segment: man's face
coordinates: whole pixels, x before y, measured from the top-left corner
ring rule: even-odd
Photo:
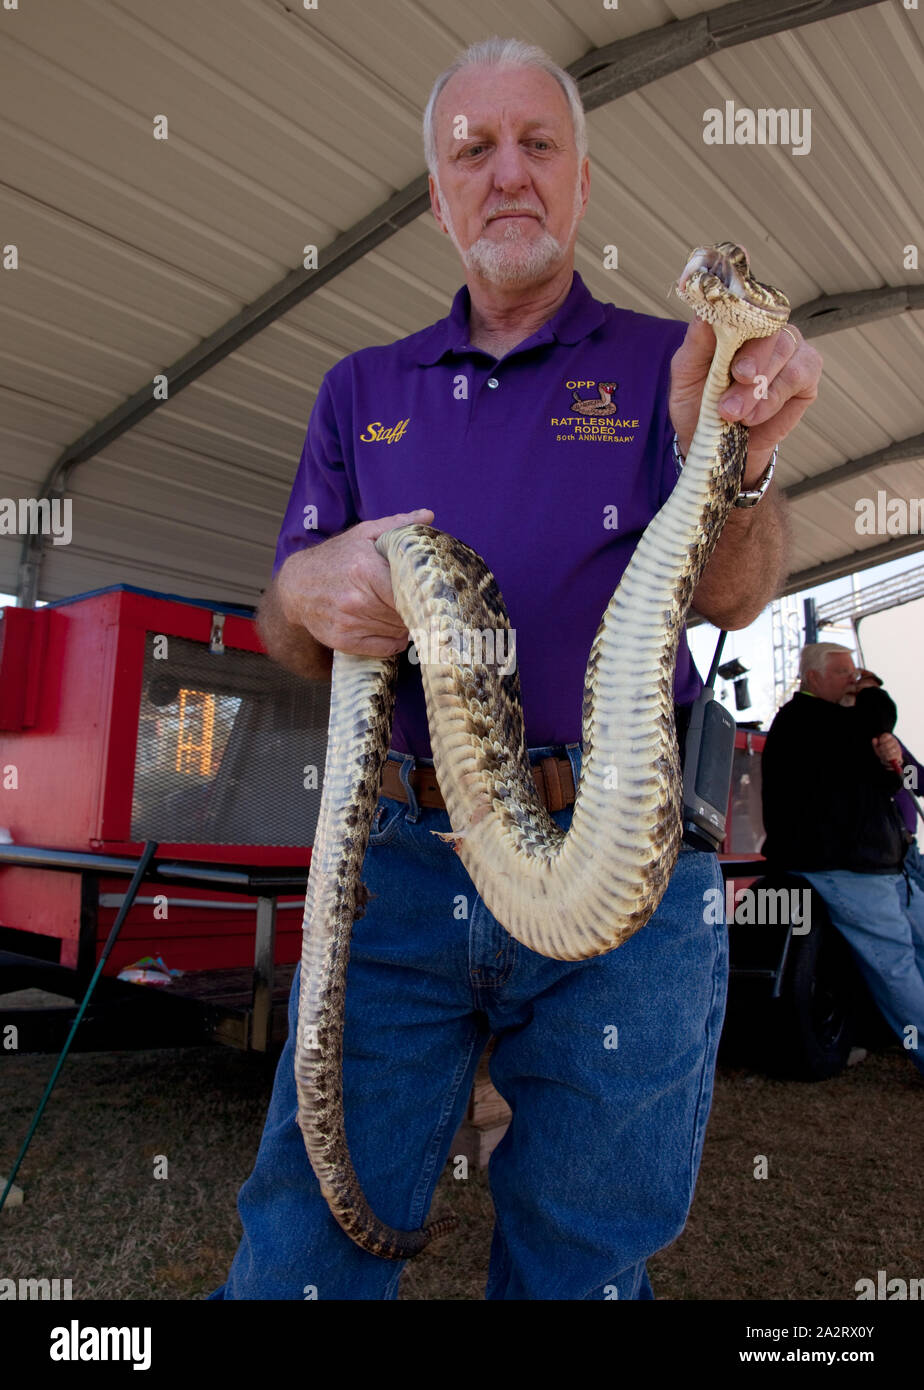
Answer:
[[[589,192],[589,161],[579,161],[568,100],[552,75],[536,68],[471,68],[455,73],[441,92],[436,108],[437,179],[430,178],[431,204],[438,223],[451,237],[468,271],[491,283],[510,286],[540,284],[570,259]],[[457,118],[465,117],[466,138],[456,138]]]
[[[806,676],[807,687],[814,695],[829,701],[846,705],[854,705],[856,697],[856,685],[858,673],[853,661],[848,653],[833,652],[828,654],[823,671],[809,671]]]

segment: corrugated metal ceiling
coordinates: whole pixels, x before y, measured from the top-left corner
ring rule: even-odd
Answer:
[[[32,0],[18,11],[0,11],[0,133],[4,144],[0,244],[18,246],[20,269],[0,276],[0,496],[34,496],[62,449],[300,264],[305,244],[324,246],[422,172],[419,115],[433,78],[465,43],[499,31],[529,37],[566,65],[596,46],[716,7],[697,0],[639,3],[607,11],[598,0],[336,0],[319,0],[315,11],[273,0]],[[592,196],[577,251],[577,266],[596,296],[653,314],[683,315],[664,295],[692,244],[728,236],[747,244],[759,277],[781,284],[797,305],[825,293],[920,282],[920,272],[903,267],[903,246],[918,241],[924,214],[924,16],[887,2],[718,53],[591,113]],[[267,580],[277,533],[320,377],[344,353],[414,331],[444,314],[462,277],[455,253],[427,214],[405,227],[72,472],[74,541],[46,548],[39,593],[46,599],[117,581],[251,603]],[[787,485],[921,431],[924,318],[911,312],[820,338],[827,370],[821,399],[782,453],[780,476]],[[793,505],[793,569],[802,570],[890,540],[856,535],[854,502],[881,489],[906,498],[924,496],[924,464],[920,457],[800,498]],[[703,144],[703,112],[728,100],[740,105],[812,109],[812,152]],[[15,590],[20,541],[0,539],[0,590]],[[619,271],[603,270],[602,247],[619,246]],[[154,116],[168,116],[169,139],[153,139]]]

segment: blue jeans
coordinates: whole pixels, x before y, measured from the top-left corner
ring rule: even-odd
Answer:
[[[716,856],[683,849],[662,904],[649,924],[616,950],[580,963],[545,959],[512,939],[486,910],[453,849],[430,832],[449,829],[447,813],[412,804],[381,798],[362,875],[374,898],[354,926],[345,1014],[344,1089],[347,1139],[361,1186],[379,1218],[406,1230],[423,1224],[467,1104],[477,1064],[491,1033],[497,1037],[489,1073],[514,1114],[509,1129],[490,1159],[489,1175],[496,1213],[487,1299],[652,1299],[645,1259],[678,1237],[686,1221],[702,1153],[727,985],[726,927],[704,922],[705,894],[723,886]],[[395,1299],[403,1265],[364,1252],[343,1233],[327,1210],[297,1126],[293,1058],[299,979],[297,971],[290,998],[289,1029],[255,1166],[238,1197],[243,1236],[225,1284],[210,1297],[232,1299]],[[570,808],[553,817],[564,828],[570,823]],[[568,749],[576,773],[581,752]],[[532,759],[561,750],[537,749]],[[466,1239],[459,1229],[447,1241]]]
[[[860,970],[881,1013],[907,1049],[910,1060],[924,1075],[924,887],[917,878],[915,865],[909,875],[881,875],[848,871],[800,872],[823,899],[832,923],[846,938]]]

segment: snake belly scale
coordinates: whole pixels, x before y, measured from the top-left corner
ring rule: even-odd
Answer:
[[[673,682],[677,648],[693,593],[738,492],[747,451],[747,428],[722,421],[716,405],[729,384],[731,358],[745,340],[777,333],[789,314],[785,296],[751,278],[744,250],[728,242],[693,252],[676,290],[715,329],[717,344],[689,454],[673,492],[642,536],[600,623],[587,663],[582,721],[583,763],[570,829],[563,833],[539,802],[528,759],[517,674],[477,660],[421,661],[435,769],[453,829],[449,835],[480,897],[504,928],[530,949],[557,960],[581,960],[616,948],[649,920],[663,896],[677,857],[681,835],[680,776],[674,723]],[[345,1131],[342,1082],[343,1021],[351,930],[366,901],[360,874],[390,738],[397,659],[372,660],[335,651],[326,771],[305,904],[295,1068],[298,1115],[307,1153],[333,1217],[357,1245],[380,1258],[407,1259],[456,1224],[452,1217],[413,1231],[396,1230],[374,1216],[352,1165]],[[383,534],[375,545],[390,567],[396,609],[409,631],[500,629],[510,625],[497,584],[480,557],[452,536],[414,524]]]

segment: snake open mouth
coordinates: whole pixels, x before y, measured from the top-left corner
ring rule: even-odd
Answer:
[[[711,319],[709,307],[732,296],[744,305],[782,324],[788,318],[789,302],[781,292],[754,279],[750,272],[748,254],[744,248],[732,242],[723,242],[714,247],[698,248],[692,252],[676,286],[678,295],[692,305],[703,318]]]

